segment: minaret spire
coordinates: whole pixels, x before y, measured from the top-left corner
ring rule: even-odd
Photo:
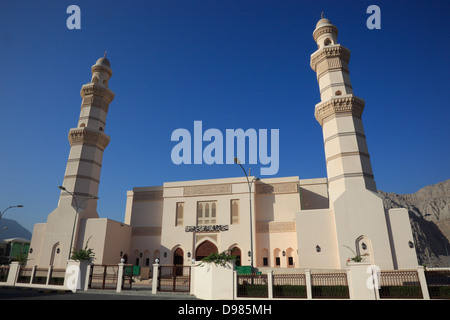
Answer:
[[[108,87],[108,82],[112,74],[111,65],[109,61],[106,57],[106,50],[104,56],[97,60],[96,64],[92,66],[91,71],[92,75],[91,82],[82,86],[80,94],[82,99],[81,109],[77,127],[70,129],[68,138],[71,146],[71,149],[64,179],[63,186],[74,193],[72,194],[82,197],[96,197],[98,194],[103,153],[110,140],[109,136],[105,134],[106,119],[110,103],[114,98],[114,94]],[[97,216],[96,209],[93,205],[96,201],[88,201],[91,205],[90,209],[79,213],[91,217]],[[67,193],[61,192],[60,202],[64,199],[70,198]]]
[[[104,56],[97,60],[91,69],[92,75],[91,82],[82,86],[80,94],[82,98],[81,108],[77,126],[69,130],[68,139],[71,147],[68,159],[57,208],[49,214],[42,237],[31,244],[36,248],[40,248],[32,257],[34,265],[46,266],[51,265],[57,268],[65,268],[68,259],[74,250],[82,247],[86,243],[80,243],[86,235],[79,231],[88,232],[82,227],[82,222],[90,218],[98,218],[97,207],[98,194],[102,164],[103,153],[110,140],[109,136],[105,134],[106,118],[109,106],[115,95],[108,87],[108,82],[112,74],[111,65],[106,56],[106,51]]]
[[[318,50],[311,55],[311,67],[316,73],[320,91],[321,102],[315,106],[315,116],[323,129],[328,179],[330,187],[330,197],[334,196],[331,191],[338,190],[335,196],[345,189],[348,182],[360,181],[364,188],[377,192],[373,175],[361,118],[365,102],[353,94],[353,89],[350,81],[349,70],[350,50],[337,43],[338,29],[327,18],[322,18],[318,22],[312,35],[318,46]],[[332,185],[340,185],[340,188],[332,188]]]
[[[345,266],[348,255],[345,246],[354,247],[358,253],[364,252],[370,254],[366,260],[372,264],[378,264],[392,268],[392,258],[384,208],[382,200],[378,195],[363,127],[362,118],[365,102],[353,94],[353,88],[350,81],[349,70],[350,50],[337,43],[338,29],[326,18],[322,18],[318,22],[312,35],[319,49],[311,55],[311,67],[316,73],[320,91],[320,101],[315,107],[315,117],[322,127],[324,142],[328,183],[329,202],[336,227],[336,246],[341,267]]]

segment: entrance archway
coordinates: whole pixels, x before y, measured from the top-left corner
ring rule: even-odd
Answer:
[[[183,265],[184,259],[184,253],[182,249],[181,248],[177,248],[174,252],[173,259],[173,264],[176,265]]]
[[[230,250],[230,254],[237,257],[235,261],[235,265],[237,266],[241,266],[241,252],[240,248],[239,248],[235,246]]]
[[[211,242],[207,240],[206,240],[197,247],[196,251],[195,258],[197,261],[201,260],[206,257],[213,253],[217,253],[218,251],[218,249],[216,245]]]

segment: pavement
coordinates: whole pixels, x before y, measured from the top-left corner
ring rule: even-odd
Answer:
[[[127,290],[123,290],[119,293],[113,290],[90,289],[86,291],[78,291],[74,293],[70,291],[41,289],[20,287],[10,287],[4,286],[0,288],[0,300],[197,300],[197,298],[185,293],[164,293],[152,294],[150,287],[137,287]]]

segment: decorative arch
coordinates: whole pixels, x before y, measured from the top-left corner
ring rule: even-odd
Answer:
[[[275,248],[273,252],[274,256],[274,263],[275,263],[274,267],[281,267],[281,250],[279,248]]]
[[[294,250],[290,247],[288,248],[287,248],[285,253],[286,255],[286,266],[289,268],[293,268],[294,266],[294,257],[293,252]]]
[[[373,250],[371,240],[367,236],[363,235],[362,235],[357,238],[355,242],[356,254],[363,257],[365,262],[371,262],[373,265]]]
[[[153,262],[151,263],[155,263],[156,258],[157,259],[160,260],[160,250],[155,250],[153,256]]]
[[[206,257],[213,253],[218,253],[218,249],[216,245],[210,241],[209,240],[205,240],[196,248],[195,257],[195,258],[197,261],[201,260]]]
[[[173,252],[173,264],[176,265],[183,265],[184,263],[184,252],[182,248],[181,247],[177,247]]]
[[[237,266],[241,266],[242,256],[240,248],[236,245],[232,245],[229,250],[230,254],[237,257],[235,261],[235,265]]]
[[[267,248],[263,248],[265,249],[262,249],[262,266],[269,266],[270,263],[269,258],[270,260],[269,254],[269,250]]]
[[[51,253],[50,261],[49,265],[52,266],[54,265],[55,261],[55,257],[58,253],[59,255],[60,247],[59,249],[60,243],[58,242],[53,245]]]

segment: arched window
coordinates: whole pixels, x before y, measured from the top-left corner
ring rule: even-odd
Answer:
[[[263,249],[262,252],[262,265],[265,266],[269,266],[269,251],[267,249]]]

